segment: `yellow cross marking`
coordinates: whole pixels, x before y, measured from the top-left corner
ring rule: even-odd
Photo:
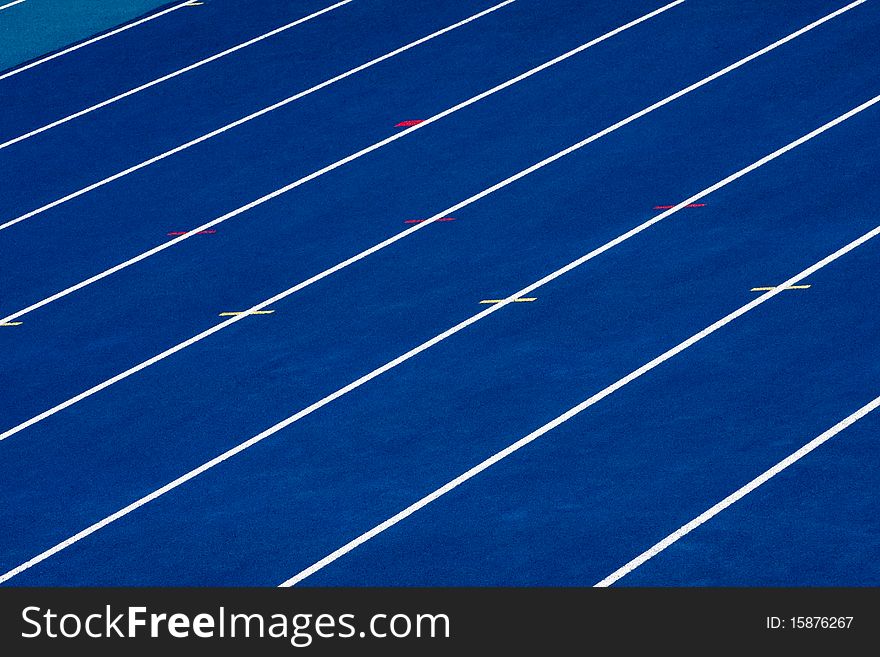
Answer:
[[[504,301],[504,299],[488,299],[479,301],[482,304],[491,304],[500,303]],[[538,299],[534,297],[522,297],[513,300],[513,302],[532,302]]]
[[[793,285],[795,286],[790,286],[783,289],[790,290],[798,290],[807,289],[811,287],[811,285]],[[756,287],[751,289],[752,292],[763,291],[769,291],[775,289],[775,287],[772,286],[768,287]]]
[[[274,310],[259,310],[261,311],[241,312],[223,312],[218,315],[221,316],[234,316],[247,314],[252,315],[266,315],[271,314],[275,312]]]

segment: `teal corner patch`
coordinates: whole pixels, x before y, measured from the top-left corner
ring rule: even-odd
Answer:
[[[165,0],[118,0],[114,2],[103,0],[27,0],[0,12],[0,73],[50,53],[58,51],[96,35],[113,29],[161,9],[176,5]],[[7,4],[0,0],[0,5]]]

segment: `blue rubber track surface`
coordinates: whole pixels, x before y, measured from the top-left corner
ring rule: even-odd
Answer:
[[[760,295],[877,227],[880,103],[864,110],[530,293],[534,301],[509,304],[15,575],[7,585],[278,585]],[[880,3],[868,1],[484,197],[269,306],[272,313],[247,317],[0,440],[0,573],[9,571],[489,307],[480,300],[503,299],[708,187],[880,94]],[[301,585],[591,586],[880,395],[880,241],[874,238],[777,295],[310,575]],[[0,432],[11,429],[225,320],[220,313],[246,310],[551,156],[845,6],[842,0],[687,0],[599,44],[181,242],[0,326]],[[7,316],[134,257],[403,130],[401,121],[426,119],[664,5],[644,0],[610,3],[517,0],[407,51],[99,188],[0,230],[0,317]],[[286,31],[0,150],[1,224],[496,5],[492,0],[446,2],[356,0]],[[876,414],[870,414],[620,580],[617,586],[874,586],[880,584]],[[0,82],[2,143],[332,5],[326,0],[266,3],[207,0]]]

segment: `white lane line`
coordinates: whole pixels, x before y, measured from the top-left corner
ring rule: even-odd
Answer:
[[[606,587],[610,586],[727,508],[844,430],[873,411],[880,407],[880,396],[873,400],[826,431],[742,487],[707,510],[596,584],[595,587]]]
[[[0,323],[11,321],[66,296],[179,243],[199,233],[275,198],[299,186],[385,145],[413,131],[421,129],[488,95],[493,90],[489,90],[388,138],[325,167],[241,207],[193,229],[186,233],[22,309],[0,319]],[[443,211],[450,213],[492,193],[564,157],[726,74],[767,53],[865,1],[859,0],[826,16],[699,81],[649,106],[565,149],[531,166],[464,201]],[[351,263],[425,227],[440,217],[436,217],[414,226],[327,271],[332,273]],[[320,280],[325,274],[320,274],[311,280]]]
[[[22,3],[26,1],[27,0],[17,0],[1,6],[0,7],[0,11],[10,8],[14,6]]]
[[[520,449],[561,425],[613,393],[745,314],[769,300],[784,290],[784,286],[779,286],[729,314],[615,382],[541,427],[485,460],[390,518],[366,532],[279,585],[285,587],[295,585],[416,512]],[[788,280],[785,284],[793,284],[811,275],[842,256],[880,234],[879,226]]]
[[[188,2],[184,2],[141,19],[87,40],[65,49],[34,61],[0,75],[0,80],[8,78],[82,48],[153,20],[187,6]]]
[[[0,225],[0,230],[6,229],[20,222],[33,217],[112,182],[176,154],[289,104],[415,47],[469,23],[514,2],[516,0],[506,0],[501,3],[374,59],[325,81],[210,132],[163,153],[148,159],[92,184]]]
[[[114,103],[212,62],[262,41],[349,3],[354,0],[342,0],[342,1],[247,41],[230,48],[161,77],[112,97],[89,107],[14,138],[0,143],[0,150],[42,133]]]
[[[95,523],[71,537],[34,557],[0,577],[0,584],[43,561],[121,518],[249,448],[324,406],[337,399],[460,331],[504,307],[548,282],[563,275],[574,268],[655,223],[663,216],[669,216],[703,196],[703,192],[692,196],[677,204],[664,213],[601,247],[504,299],[501,303],[491,306],[413,349],[354,381],[342,388],[246,441],[236,446],[109,516]],[[786,286],[811,274],[843,254],[871,238],[880,231],[878,227],[819,263],[754,300],[744,308],[750,309],[762,303],[783,290]],[[425,498],[385,523],[345,546],[320,562],[322,567],[343,554],[342,550],[348,551],[404,518],[444,493],[435,491],[433,499]],[[478,473],[475,468],[447,485],[449,490]],[[243,319],[246,315],[239,315],[199,335],[207,335],[217,331],[223,326]],[[251,308],[248,312],[260,309],[279,298],[275,297]],[[745,174],[745,169],[725,179],[732,181]],[[758,167],[760,160],[747,168],[751,171]],[[790,145],[776,152],[781,154],[794,146]],[[485,468],[492,464],[487,461],[476,468]],[[722,181],[707,189],[711,190],[718,189]],[[201,338],[196,337],[187,342],[191,343]],[[880,94],[873,100],[880,103]],[[731,322],[732,314],[724,319]],[[626,384],[618,381],[618,387]],[[803,143],[806,136],[798,140]],[[659,364],[656,359],[650,363]],[[443,214],[438,214],[435,218],[440,218]],[[538,435],[531,434],[533,440]],[[636,371],[641,373],[644,367]],[[769,156],[762,161],[769,161]],[[717,322],[713,327],[720,327]],[[848,114],[852,116],[855,109]],[[511,452],[520,447],[515,447]]]
[[[690,204],[727,185],[865,110],[880,102],[880,94],[708,187],[700,191],[636,227],[515,294],[514,298],[525,296],[550,281],[570,271],[670,216]],[[243,314],[224,321],[59,404],[0,434],[0,442],[21,431],[186,348],[248,316]],[[422,222],[362,252],[251,307],[246,313],[257,312],[350,265],[421,229],[425,225],[444,218],[449,211],[463,208],[486,195],[484,191],[434,215]],[[508,301],[483,311],[455,329],[455,332],[495,311]],[[0,325],[9,322],[8,318],[0,319]]]

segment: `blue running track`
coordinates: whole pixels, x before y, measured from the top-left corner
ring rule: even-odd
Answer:
[[[0,582],[10,585],[594,586],[877,586],[880,582],[880,516],[876,398],[880,395],[880,184],[880,0],[717,0],[590,2],[579,0],[411,0],[305,0],[259,3],[204,0],[0,80],[0,374],[0,525]],[[857,412],[815,449],[657,552],[645,551]],[[776,287],[812,267],[788,289]]]

